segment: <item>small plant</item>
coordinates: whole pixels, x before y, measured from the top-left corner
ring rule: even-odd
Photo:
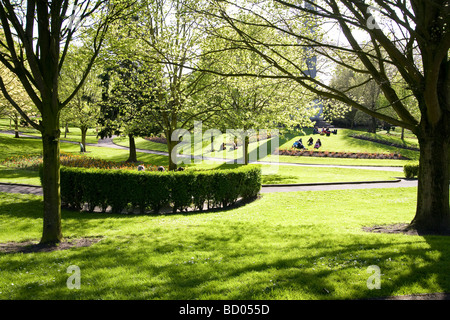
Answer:
[[[403,166],[405,176],[407,179],[411,179],[418,176],[419,172],[419,164],[408,164]]]

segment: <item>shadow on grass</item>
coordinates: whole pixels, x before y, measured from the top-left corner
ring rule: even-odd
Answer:
[[[301,249],[303,254],[293,247],[299,255],[283,256],[284,248],[274,255],[274,248],[265,244],[263,235],[259,246],[250,247],[246,244],[247,234],[259,232],[258,228],[234,224],[234,232],[205,237],[202,233],[181,231],[177,234],[167,235],[154,239],[157,234],[103,240],[89,248],[73,248],[64,256],[68,263],[82,266],[82,290],[67,290],[66,285],[67,275],[60,273],[56,282],[48,283],[44,290],[39,287],[39,297],[43,299],[69,299],[73,298],[88,299],[108,298],[131,299],[223,299],[247,300],[256,299],[365,299],[385,297],[402,292],[402,288],[427,288],[427,284],[433,277],[443,290],[450,289],[450,284],[446,271],[449,261],[450,247],[447,239],[425,238],[432,248],[441,254],[441,258],[437,261],[429,256],[429,251],[417,248],[409,241],[391,241],[355,236],[355,244],[340,246],[339,242],[331,244],[326,240],[315,239]],[[372,274],[366,271],[370,265],[378,265],[382,272],[380,289],[368,290],[367,281]],[[42,253],[42,259],[34,257],[34,264],[57,265],[61,260],[60,256]],[[33,297],[33,283],[17,288],[14,299],[28,299]],[[400,275],[391,272],[400,271],[391,267],[391,262],[408,258],[409,262]],[[8,269],[18,269],[23,266],[23,261],[11,260]],[[386,249],[381,253],[376,250],[381,247]],[[413,261],[422,261],[418,265]]]
[[[38,171],[31,170],[17,169],[4,167],[0,167],[0,180],[7,181],[11,180],[11,182],[18,183],[23,183],[36,182],[35,185],[40,185],[39,175]]]
[[[35,275],[14,288],[10,298],[17,299],[129,299],[232,299],[240,300],[263,299],[362,299],[385,297],[395,294],[424,293],[420,290],[450,291],[450,278],[447,273],[450,262],[450,237],[434,236],[390,235],[363,233],[326,233],[314,224],[283,225],[263,223],[264,219],[244,222],[240,220],[238,211],[237,218],[199,223],[195,220],[187,220],[165,227],[161,224],[155,224],[142,232],[138,227],[132,233],[106,237],[101,241],[89,247],[73,247],[63,253],[42,252],[26,257],[8,259],[8,264],[1,268],[3,274],[15,272],[25,267]],[[18,201],[22,198],[18,195],[16,201],[8,203],[0,208],[0,213],[18,218],[41,218],[42,200],[36,199]],[[66,284],[69,275],[65,269],[70,265],[80,266],[82,275],[81,290],[68,290]],[[104,214],[80,214],[63,210],[63,219],[103,219],[108,216],[127,220],[128,216]],[[373,264],[381,269],[381,288],[370,290],[366,283],[373,274],[367,271]],[[74,222],[69,229],[76,233],[84,233],[87,226]],[[119,223],[113,227],[119,229],[123,226]]]

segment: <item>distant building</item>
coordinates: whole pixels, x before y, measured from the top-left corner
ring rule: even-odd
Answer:
[[[304,70],[304,73],[314,79],[317,75],[317,71],[316,67],[317,61],[317,57],[314,55],[309,55],[309,56],[306,60],[306,62],[307,70]],[[313,101],[314,106],[317,110],[317,114],[314,116],[310,118],[310,120],[315,121],[323,121],[323,105],[319,99],[317,99]],[[308,9],[312,10],[316,10],[315,6],[309,2],[305,2],[305,8]],[[311,32],[314,33],[315,31],[315,27],[313,24],[311,27]],[[311,51],[312,53],[312,51],[311,47],[306,51]]]

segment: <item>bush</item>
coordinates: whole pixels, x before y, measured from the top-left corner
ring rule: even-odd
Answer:
[[[404,165],[403,169],[404,171],[405,177],[409,179],[413,178],[418,176],[419,170],[419,164],[407,164],[409,165]]]
[[[260,168],[256,166],[244,166],[236,169],[196,171],[191,170],[172,172],[137,171],[123,170],[93,169],[66,167],[61,167],[61,200],[63,205],[79,210],[85,204],[89,205],[87,210],[91,211],[96,207],[100,207],[104,212],[107,206],[111,206],[112,212],[120,213],[129,206],[138,207],[142,214],[147,208],[157,213],[165,206],[172,206],[173,212],[185,210],[191,206],[201,210],[207,202],[208,208],[221,206],[226,207],[233,204],[240,198],[245,200],[256,197],[261,187],[261,175]]]

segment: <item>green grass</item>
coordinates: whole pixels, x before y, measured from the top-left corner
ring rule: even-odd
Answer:
[[[7,168],[0,165],[0,182],[5,183],[24,184],[41,186],[39,175],[37,171],[18,169]]]
[[[69,132],[65,137],[64,131],[65,133],[65,128],[61,127],[61,140],[81,142],[81,130],[76,127],[69,127]],[[19,126],[19,133],[39,137],[42,135],[37,130],[30,126],[25,127]],[[96,130],[92,128],[93,129],[88,129],[86,139],[86,143],[97,143],[98,140]],[[14,124],[10,128],[9,119],[4,118],[0,120],[0,131],[14,131]]]
[[[414,214],[416,188],[403,188],[393,192],[388,189],[264,194],[261,199],[242,207],[220,212],[178,214],[165,216],[92,214],[62,211],[64,237],[103,237],[102,241],[87,248],[76,248],[48,253],[12,254],[0,254],[0,299],[355,299],[419,293],[450,292],[450,279],[447,272],[450,261],[450,241],[449,237],[376,234],[363,232],[362,226],[409,222]],[[42,197],[27,195],[0,194],[0,243],[11,241],[39,240],[42,226]],[[66,269],[71,265],[79,266],[81,271],[81,289],[71,291],[65,286],[69,275]],[[369,290],[366,284],[370,274],[366,269],[374,264],[381,269],[381,290]]]
[[[267,166],[263,166],[263,173],[262,180],[263,184],[284,184],[307,183],[341,182],[373,181],[394,180],[398,177],[404,175],[403,172],[397,173],[398,172],[379,171],[355,169],[337,168],[306,167],[286,166],[280,166],[278,168],[278,172],[274,172]],[[264,176],[264,169],[271,173]]]

